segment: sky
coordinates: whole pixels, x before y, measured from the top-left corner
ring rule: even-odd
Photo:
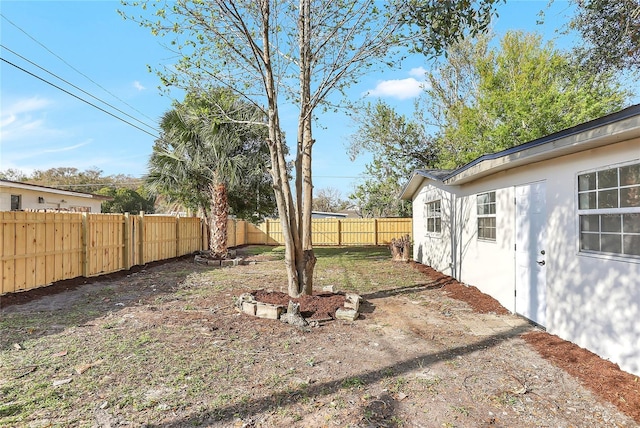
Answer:
[[[116,12],[121,6],[118,1],[0,1],[0,107],[0,170],[18,169],[26,173],[55,167],[98,168],[106,175],[123,174],[141,178],[146,172],[161,115],[171,108],[172,98],[158,91],[159,79],[146,67],[172,64],[172,56],[148,30],[122,18]],[[370,156],[364,155],[351,162],[346,149],[350,135],[357,131],[354,123],[344,112],[320,113],[314,133],[313,176],[315,189],[337,188],[345,199],[361,178]],[[398,112],[409,115],[424,82],[424,72],[430,65],[422,55],[414,55],[404,60],[401,67],[368,75],[349,89],[348,96],[353,100],[364,97],[373,102],[380,99],[395,107]],[[510,29],[540,32],[545,40],[555,39],[556,46],[567,47],[574,41],[557,33],[571,16],[568,1],[555,0],[548,9],[548,1],[508,1],[499,8],[499,16],[492,25],[497,38]],[[296,135],[296,114],[282,117],[285,134]],[[546,9],[544,25],[537,25],[538,11]],[[111,113],[110,115],[78,99],[67,91]],[[60,87],[55,88],[43,79]]]

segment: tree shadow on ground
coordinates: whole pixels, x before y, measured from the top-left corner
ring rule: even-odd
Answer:
[[[215,423],[230,423],[238,418],[245,420],[272,409],[276,406],[290,406],[302,401],[329,395],[338,392],[345,384],[354,379],[354,375],[326,382],[307,384],[282,392],[278,392],[227,406],[207,409],[177,421],[159,424],[148,424],[147,427],[163,428],[187,426],[200,426]],[[445,361],[477,351],[493,347],[507,340],[518,336],[532,328],[528,325],[521,325],[513,328],[503,333],[496,334],[485,338],[471,345],[461,346],[425,354],[374,370],[363,371],[355,375],[361,382],[362,386],[371,385],[388,377],[390,372],[399,375],[434,365],[439,362]],[[372,423],[378,422],[378,426],[382,426],[382,420],[388,420],[392,418],[395,411],[395,401],[385,400],[384,404],[372,402],[359,406],[364,419],[373,418]]]

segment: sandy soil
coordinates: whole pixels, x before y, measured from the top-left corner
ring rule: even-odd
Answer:
[[[105,278],[64,282],[50,287],[0,298],[1,313],[52,311],[95,293],[107,282],[124,306],[118,315],[144,326],[189,326],[203,334],[172,341],[174,352],[201,344],[222,343],[229,337],[250,338],[241,349],[232,349],[241,356],[251,353],[251,363],[241,367],[243,375],[227,385],[225,379],[216,379],[216,388],[243,391],[242,400],[219,406],[185,403],[184,407],[143,415],[124,409],[98,408],[88,420],[95,426],[150,426],[273,427],[277,426],[422,427],[585,427],[638,426],[640,422],[640,380],[587,351],[542,331],[522,319],[507,312],[495,300],[425,266],[413,263],[404,264],[404,269],[418,269],[425,277],[424,284],[398,289],[385,289],[364,295],[360,318],[354,322],[326,321],[314,328],[300,329],[276,321],[259,319],[240,313],[230,304],[229,290],[212,293],[191,304],[195,307],[219,308],[206,314],[186,314],[175,309],[185,302],[168,299],[162,304],[150,304],[152,296],[177,289],[175,283],[163,283],[163,270],[197,268],[185,258]],[[301,299],[301,312],[307,316],[331,314],[341,305],[340,293],[321,293],[311,298]],[[282,263],[260,259],[259,263],[232,268],[247,278],[260,278],[260,270],[270,263]],[[99,333],[104,327],[99,320],[85,327],[83,334]],[[264,375],[276,371],[287,372],[276,385]],[[266,292],[271,302],[288,303],[288,297]],[[259,290],[259,282],[250,282],[236,293]],[[188,287],[207,286],[192,280]]]

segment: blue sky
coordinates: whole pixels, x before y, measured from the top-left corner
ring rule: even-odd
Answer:
[[[124,174],[140,177],[145,174],[153,143],[159,117],[171,107],[171,97],[160,95],[157,76],[147,71],[147,65],[172,64],[172,56],[149,31],[121,18],[115,11],[121,6],[118,1],[10,1],[0,0],[0,37],[2,58],[64,88],[144,129],[147,133],[108,115],[4,62],[0,62],[0,170],[15,168],[29,173],[54,167],[99,168],[107,175]],[[354,125],[344,113],[324,113],[314,131],[316,141],[313,165],[315,189],[337,188],[345,198],[359,179],[369,158],[365,155],[352,162],[345,151],[349,135],[356,131]],[[413,109],[413,100],[419,93],[427,63],[422,56],[416,55],[407,59],[400,68],[369,75],[348,92],[355,100],[368,92],[370,100],[382,99],[408,115]],[[547,7],[547,1],[509,1],[499,9],[500,16],[492,26],[498,38],[510,29],[538,31],[547,39],[560,37],[556,32],[570,17],[568,1],[556,0],[547,11],[544,25],[536,25],[537,13]],[[46,72],[53,73],[123,112],[118,112],[63,82]],[[295,115],[283,118],[283,127],[288,135],[295,135]],[[569,46],[571,38],[557,39],[557,46]]]

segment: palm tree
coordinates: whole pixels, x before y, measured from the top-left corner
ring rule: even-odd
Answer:
[[[163,115],[160,125],[162,130],[161,137],[156,141],[149,163],[148,186],[157,193],[164,194],[168,199],[179,201],[205,215],[210,229],[209,243],[213,256],[223,258],[227,256],[227,222],[229,211],[229,189],[237,185],[240,177],[248,177],[258,174],[266,175],[265,169],[268,156],[257,156],[260,152],[267,154],[262,132],[264,127],[253,125],[261,121],[260,113],[250,105],[241,102],[225,90],[217,90],[207,95],[215,97],[215,103],[208,102],[206,97],[189,94],[183,103],[177,103],[174,108]],[[218,109],[220,105],[224,106],[223,110]]]

